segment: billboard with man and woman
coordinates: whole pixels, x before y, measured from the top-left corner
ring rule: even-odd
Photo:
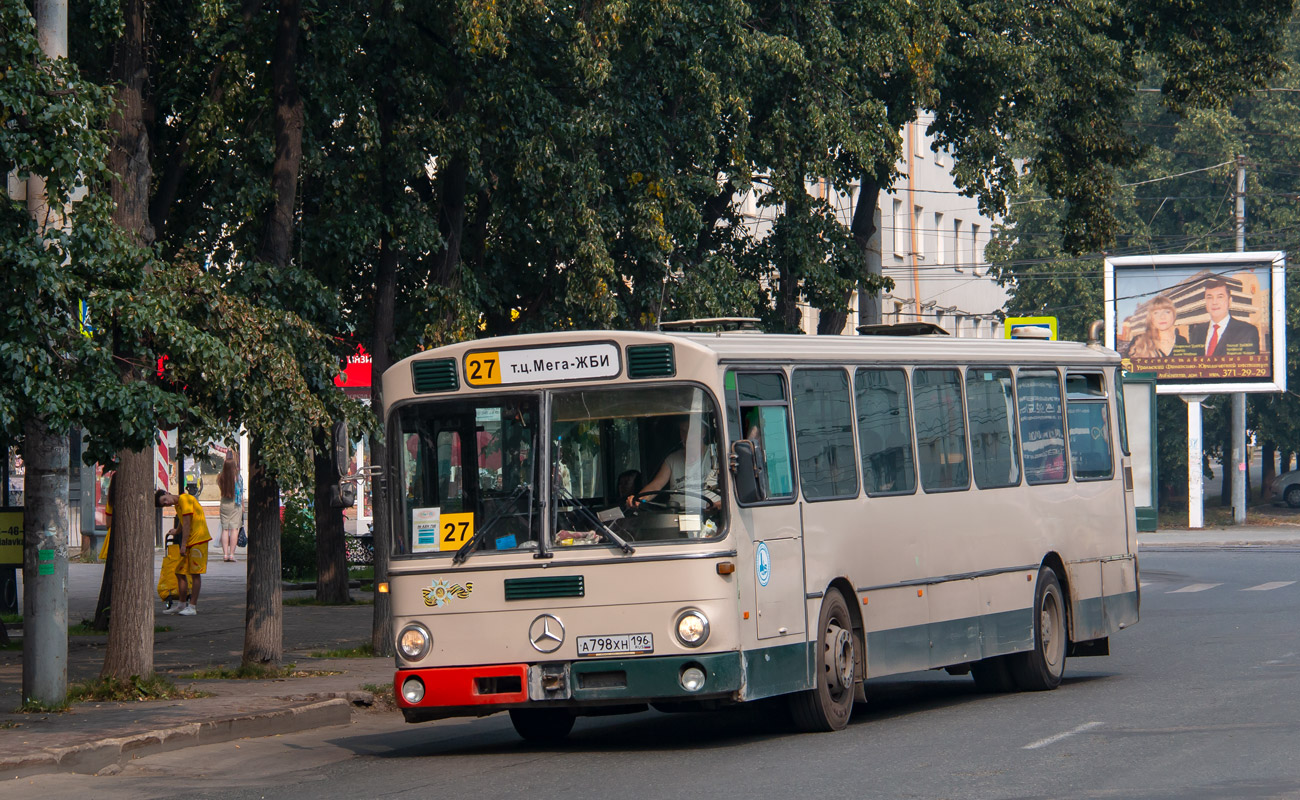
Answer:
[[[1276,391],[1285,388],[1283,306],[1285,255],[1280,252],[1239,253],[1114,258],[1105,260],[1107,344],[1123,354],[1128,371],[1156,373],[1158,389],[1163,392],[1206,393],[1253,391]]]

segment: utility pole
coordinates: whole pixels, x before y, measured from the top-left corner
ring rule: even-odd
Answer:
[[[23,699],[47,705],[63,705],[67,695],[67,635],[68,535],[69,521],[68,494],[69,440],[67,432],[53,432],[42,418],[32,418],[25,423],[23,451],[26,468],[25,472],[23,593],[24,633],[22,684]],[[51,59],[68,57],[67,0],[36,0],[35,13],[39,43],[44,54]],[[42,232],[64,226],[67,210],[49,208],[44,177],[32,175],[27,180],[27,209]]]
[[[1231,395],[1231,432],[1232,444],[1231,465],[1226,471],[1231,471],[1232,488],[1233,518],[1235,524],[1244,524],[1246,520],[1247,494],[1247,463],[1245,443],[1246,437],[1246,400],[1244,392],[1236,392]],[[1237,168],[1236,205],[1236,252],[1245,252],[1245,216],[1246,160],[1244,155],[1238,155],[1236,161]]]

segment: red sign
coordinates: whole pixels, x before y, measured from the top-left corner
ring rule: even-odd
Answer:
[[[371,355],[358,345],[357,353],[347,358],[342,374],[335,377],[335,385],[347,389],[368,389],[372,382]]]

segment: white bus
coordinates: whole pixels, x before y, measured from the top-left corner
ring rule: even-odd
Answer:
[[[516,730],[530,740],[567,736],[575,716],[645,709],[699,709],[787,694],[799,729],[834,730],[846,725],[865,678],[928,669],[970,674],[985,691],[1055,689],[1068,656],[1107,655],[1109,635],[1137,621],[1139,601],[1133,498],[1117,354],[1096,344],[952,339],[945,336],[788,336],[746,332],[597,332],[527,335],[463,343],[420,353],[397,364],[383,376],[395,542],[389,577],[397,648],[396,699],[408,722],[509,711]]]

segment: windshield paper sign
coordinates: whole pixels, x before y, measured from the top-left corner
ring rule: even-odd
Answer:
[[[466,382],[475,387],[548,382],[606,379],[617,377],[621,370],[618,346],[612,343],[605,342],[552,347],[532,348],[470,353],[465,356],[464,363]]]

